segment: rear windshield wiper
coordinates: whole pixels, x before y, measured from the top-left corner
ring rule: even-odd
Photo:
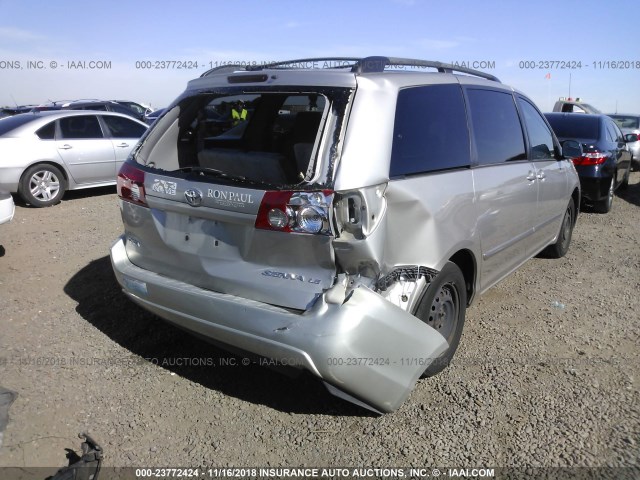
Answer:
[[[195,173],[203,176],[207,175],[234,181],[235,182],[272,187],[272,184],[260,180],[250,179],[240,175],[234,175],[228,174],[220,170],[208,167],[194,166],[188,166],[177,169],[182,172]]]
[[[179,171],[189,173],[191,172],[198,173],[202,175],[207,174],[215,176],[226,176],[226,174],[220,170],[212,168],[207,167],[193,166],[185,166],[187,167],[182,167],[177,170]]]

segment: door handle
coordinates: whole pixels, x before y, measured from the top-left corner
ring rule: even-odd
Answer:
[[[539,180],[543,180],[545,177],[545,173],[543,172],[539,172],[536,176]]]
[[[73,147],[70,145],[66,144],[64,145],[59,147],[59,149],[63,149],[65,150],[70,149]]]
[[[122,148],[128,147],[130,145],[126,143],[122,143],[118,145],[115,146]]]
[[[529,171],[528,176],[525,178],[530,181],[534,181],[536,179],[536,175],[531,171]]]

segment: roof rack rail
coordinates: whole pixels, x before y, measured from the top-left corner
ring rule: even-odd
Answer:
[[[284,68],[288,65],[294,65],[292,66],[321,62],[333,62],[337,64],[322,68],[352,68],[362,59],[354,57],[316,57],[314,58],[309,58],[289,60],[256,65],[251,65],[246,69],[251,71],[255,70]]]
[[[215,73],[216,74],[220,74],[231,73],[240,70],[246,70],[246,65],[234,64],[230,64],[226,65],[222,65],[211,69],[204,72],[200,77],[205,77]]]
[[[322,62],[331,64],[323,67],[337,69],[341,68],[348,69],[357,74],[383,72],[387,66],[395,66],[425,68],[433,68],[442,73],[450,73],[459,72],[483,78],[500,83],[499,79],[493,75],[469,68],[457,66],[441,62],[407,58],[376,56],[363,57],[365,58],[347,57],[324,57],[297,59],[254,65],[224,65],[208,70],[200,76],[204,77],[213,74],[225,74],[240,70],[247,71],[258,71],[266,69],[315,68],[307,65]]]
[[[361,59],[354,68],[354,73],[374,73],[384,71],[386,66],[399,66],[418,67],[433,68],[442,73],[448,73],[459,72],[480,77],[501,83],[499,79],[493,75],[464,67],[457,66],[440,62],[406,58],[372,56]]]

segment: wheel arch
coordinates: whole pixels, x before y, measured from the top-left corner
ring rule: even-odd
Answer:
[[[461,271],[465,280],[467,296],[467,306],[471,304],[475,294],[475,286],[477,275],[477,263],[474,255],[469,249],[462,249],[453,254],[449,259],[452,263],[456,264]]]
[[[580,191],[578,187],[575,187],[571,195],[571,197],[574,201],[575,213],[573,221],[574,225],[574,227],[577,222],[577,218],[580,212],[580,202],[581,198]]]
[[[67,189],[70,189],[75,183],[63,163],[48,159],[42,160],[35,161],[26,166],[22,172],[20,179],[20,183],[25,176],[26,171],[35,166],[40,165],[49,165],[55,167],[61,171],[67,184]]]

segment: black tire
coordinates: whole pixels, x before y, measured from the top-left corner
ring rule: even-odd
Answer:
[[[618,188],[621,190],[625,190],[628,188],[629,184],[629,178],[631,170],[631,166],[628,167],[630,168],[628,168],[625,176],[622,182]]]
[[[447,340],[449,347],[441,356],[432,362],[422,375],[423,378],[432,376],[444,370],[450,363],[456,351],[460,341],[464,325],[467,300],[466,283],[463,275],[457,265],[452,262],[448,262],[433,281],[428,286],[416,310],[415,316],[442,334]]]
[[[27,203],[35,207],[45,207],[54,205],[60,202],[67,188],[67,183],[65,178],[59,168],[49,164],[37,164],[28,168],[24,173],[20,181],[18,192],[21,198]]]
[[[605,199],[595,203],[595,208],[597,212],[602,213],[607,213],[611,211],[614,196],[615,182],[616,175],[615,172],[611,179],[611,182],[609,187],[607,196]]]
[[[550,245],[542,252],[544,257],[555,258],[561,258],[568,252],[576,219],[576,208],[573,199],[570,199],[561,226],[556,243]]]

